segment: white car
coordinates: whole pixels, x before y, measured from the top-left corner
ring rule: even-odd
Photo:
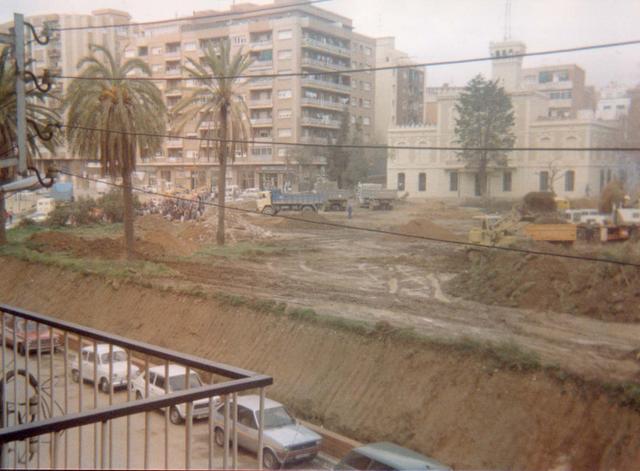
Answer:
[[[94,375],[94,363],[95,357],[93,345],[86,346],[81,349],[82,373],[83,381],[93,382],[97,381],[100,390],[105,393],[109,393],[110,389],[110,384],[113,383],[113,388],[128,387],[127,370],[127,352],[123,349],[113,345],[111,363],[110,361],[109,344],[99,344],[96,346],[97,356],[97,362],[95,363],[97,374],[97,379]],[[80,378],[78,356],[71,359],[71,371],[72,379],[77,383]],[[139,368],[132,364],[131,367],[131,379],[135,378],[139,373]],[[109,379],[110,362],[112,366],[112,375]]]
[[[160,365],[149,368],[149,397],[156,397],[166,394],[165,385],[165,365]],[[169,365],[168,374],[169,372],[168,387],[169,393],[180,391],[187,389],[186,384],[186,368],[179,365]],[[204,398],[193,402],[192,413],[193,419],[200,419],[209,417],[209,398]],[[147,379],[143,372],[132,381],[131,388],[137,399],[141,399],[145,397],[145,390]],[[182,424],[186,417],[186,404],[179,404],[170,408],[170,421],[174,424]],[[188,389],[203,386],[203,383],[199,375],[195,371],[190,371]],[[220,403],[220,397],[214,396],[214,408]]]

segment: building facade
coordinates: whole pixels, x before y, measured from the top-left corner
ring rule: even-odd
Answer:
[[[387,141],[387,132],[390,127],[416,125],[424,122],[424,98],[425,72],[423,68],[410,67],[406,68],[387,70],[380,70],[375,73],[375,105],[376,117],[375,134],[376,142],[382,143]],[[395,49],[395,38],[391,37],[376,38],[376,67],[403,66],[413,65],[407,54]]]
[[[631,103],[631,95],[627,87],[614,82],[599,90],[596,112],[596,118],[604,120],[617,120],[628,114]]]
[[[556,105],[546,90],[539,90],[524,83],[526,74],[521,71],[522,57],[507,57],[524,50],[524,44],[512,41],[491,44],[492,55],[497,58],[493,62],[493,79],[500,81],[511,98],[515,113],[515,124],[513,130],[516,140],[514,147],[541,148],[611,147],[620,144],[619,122],[597,120],[592,109],[577,111],[575,117],[550,115],[549,109]],[[612,178],[625,177],[630,169],[627,155],[611,151],[509,151],[507,165],[500,168],[489,168],[487,193],[490,197],[510,199],[520,198],[530,191],[553,191],[559,195],[571,198],[597,195]],[[408,193],[410,197],[433,198],[467,198],[481,195],[477,172],[467,167],[454,150],[389,150],[387,182],[389,188]],[[388,143],[394,146],[415,146],[456,147],[455,125],[456,117],[455,105],[462,88],[440,87],[429,91],[429,125],[390,128]]]

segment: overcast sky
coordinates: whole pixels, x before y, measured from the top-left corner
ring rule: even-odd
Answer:
[[[397,47],[407,52],[416,61],[429,61],[483,56],[487,55],[489,41],[503,39],[505,0],[330,0],[320,6],[352,18],[356,31],[373,36],[395,36]],[[511,37],[526,42],[529,51],[534,51],[640,39],[640,0],[512,0]],[[0,7],[0,22],[10,20],[14,11],[27,14],[54,12],[86,13],[99,8],[113,8],[128,11],[137,22],[190,15],[194,10],[227,8],[233,0],[60,0],[54,4],[51,0],[2,0]],[[525,59],[525,66],[567,63],[576,63],[586,69],[588,83],[601,87],[612,81],[627,85],[640,84],[640,45],[609,49]],[[429,68],[427,72],[428,86],[436,86],[445,83],[462,85],[476,73],[490,74],[490,65],[483,63]],[[253,3],[272,3],[264,0],[254,0]]]

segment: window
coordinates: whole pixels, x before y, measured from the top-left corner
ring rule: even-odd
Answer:
[[[291,137],[292,135],[292,129],[290,128],[281,128],[279,129],[278,130],[278,137]]]
[[[284,30],[279,30],[277,35],[278,39],[284,40],[285,39],[291,39],[293,35],[293,33],[291,29],[288,29]]]
[[[509,171],[503,173],[503,192],[511,192],[512,190],[512,173]]]
[[[543,71],[539,73],[538,78],[539,83],[547,83],[552,81],[553,79],[552,73],[548,71]]]
[[[184,43],[184,50],[187,51],[194,51],[197,49],[197,45],[196,42],[188,42]]]
[[[426,191],[426,173],[419,173],[418,178],[418,191],[422,192]]]
[[[353,79],[351,83],[353,89],[356,89],[357,87],[357,83],[359,82],[355,79]]]
[[[290,49],[286,49],[284,50],[280,50],[278,53],[278,59],[281,60],[291,59],[292,57],[292,50]]]
[[[398,173],[397,178],[397,190],[400,191],[404,191],[405,189],[405,174],[403,173]]]
[[[279,157],[287,157],[288,155],[288,149],[284,148],[280,148],[279,150],[278,148],[278,153],[277,153]]]
[[[156,374],[157,373],[151,372],[149,372],[149,384],[155,384]]]
[[[449,175],[449,191],[458,191],[458,172],[451,172]]]
[[[351,115],[350,118],[350,122],[351,124],[355,124],[356,122],[356,117],[353,115]]]
[[[246,43],[248,41],[247,40],[246,36],[242,35],[238,36],[233,36],[231,37],[231,41],[233,45],[241,45]]]
[[[148,47],[144,46],[140,47],[138,47],[138,56],[147,56],[148,54]]]
[[[369,82],[363,81],[361,82],[363,90],[368,91],[372,90],[371,89],[371,83]]]
[[[252,411],[251,410],[241,406],[238,406],[238,422],[242,425],[250,428],[257,429],[256,422]]]
[[[575,173],[573,170],[569,170],[565,172],[565,191],[569,192],[573,192],[574,191],[575,181]]]
[[[363,107],[366,108],[370,108],[371,106],[371,101],[367,99],[364,99],[363,102]]]
[[[606,170],[602,169],[600,171],[600,190],[602,190],[605,184],[605,171]]]
[[[542,191],[548,191],[549,189],[549,172],[547,171],[541,171],[539,175],[539,190]]]
[[[290,109],[281,109],[279,110],[278,111],[278,118],[290,118],[292,115],[292,110]]]
[[[158,375],[156,376],[155,385],[159,388],[164,389],[165,387],[165,381],[163,376]]]
[[[291,98],[292,97],[292,93],[291,89],[285,89],[283,90],[279,90],[278,93],[278,98],[283,99]]]
[[[370,125],[370,118],[368,117],[363,117],[363,125],[368,125],[366,126]]]

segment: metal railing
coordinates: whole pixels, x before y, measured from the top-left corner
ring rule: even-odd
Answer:
[[[2,468],[175,468],[238,468],[237,393],[258,389],[260,400],[258,427],[258,467],[262,467],[263,441],[264,388],[274,383],[271,377],[152,345],[6,305],[0,305],[0,328],[2,335],[0,394],[0,447]],[[220,458],[215,452],[216,446],[223,450]],[[216,432],[224,439],[216,441]]]

